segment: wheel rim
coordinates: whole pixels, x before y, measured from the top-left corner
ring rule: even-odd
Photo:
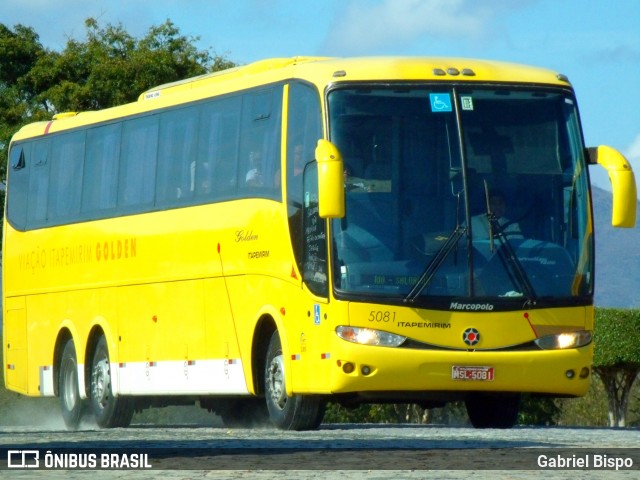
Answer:
[[[287,397],[285,385],[284,368],[284,364],[282,355],[275,356],[269,365],[267,381],[269,385],[269,391],[272,402],[275,405],[280,409],[284,409],[287,401]]]
[[[78,401],[76,374],[75,362],[68,360],[64,363],[63,370],[63,391],[62,393],[65,406],[68,411],[72,411],[75,407]]]
[[[110,370],[108,360],[105,356],[94,363],[92,374],[92,397],[99,406],[103,409],[107,406],[110,398]]]

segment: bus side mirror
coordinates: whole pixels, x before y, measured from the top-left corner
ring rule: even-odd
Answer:
[[[589,164],[599,164],[607,170],[612,187],[613,194],[612,225],[615,227],[622,227],[631,228],[635,226],[636,220],[637,192],[634,174],[628,161],[623,155],[613,148],[606,146],[601,146],[593,148],[588,148],[588,154]]]
[[[324,218],[343,218],[345,214],[344,173],[344,166],[342,158],[336,146],[327,140],[320,139],[315,150],[315,155],[318,166],[319,217]]]

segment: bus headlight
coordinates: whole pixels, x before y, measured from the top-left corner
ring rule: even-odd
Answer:
[[[335,331],[339,337],[350,342],[365,345],[395,347],[400,346],[406,339],[406,337],[374,329],[366,328],[343,326],[338,326]]]
[[[590,331],[580,330],[582,331],[569,332],[553,335],[545,336],[534,341],[539,348],[546,350],[578,348],[587,345],[592,341],[592,332]]]

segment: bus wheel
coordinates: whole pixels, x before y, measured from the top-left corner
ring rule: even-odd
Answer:
[[[325,403],[322,398],[315,396],[296,395],[289,397],[286,392],[285,380],[284,361],[280,338],[277,330],[271,338],[267,352],[265,368],[265,394],[267,407],[271,421],[279,428],[283,430],[305,430],[316,429],[321,424],[325,408]]]
[[[95,419],[98,425],[103,428],[125,427],[130,424],[134,412],[132,400],[126,397],[117,397],[113,395],[111,377],[108,349],[105,337],[101,337],[97,344],[92,364],[91,373],[91,404]]]
[[[472,424],[476,428],[497,428],[506,429],[511,428],[516,424],[518,416],[520,403],[520,394],[504,395],[474,394],[465,401],[468,416]]]
[[[62,415],[67,428],[75,431],[80,423],[84,408],[84,403],[80,397],[79,391],[77,361],[75,347],[73,339],[68,339],[64,347],[60,365],[58,381]]]

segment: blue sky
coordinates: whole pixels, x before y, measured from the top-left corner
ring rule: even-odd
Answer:
[[[0,4],[0,22],[10,27],[19,23],[33,27],[46,47],[62,51],[68,38],[84,39],[84,18],[95,17],[102,25],[122,23],[133,36],[143,36],[150,27],[171,18],[184,35],[201,37],[197,47],[208,48],[238,63],[247,63],[269,57],[308,55],[335,56],[370,55],[461,56],[510,61],[545,67],[567,74],[577,92],[587,146],[606,144],[618,149],[631,160],[636,172],[640,172],[640,0],[92,0],[3,0]],[[597,185],[608,189],[608,181],[601,168],[592,168],[592,180]]]

